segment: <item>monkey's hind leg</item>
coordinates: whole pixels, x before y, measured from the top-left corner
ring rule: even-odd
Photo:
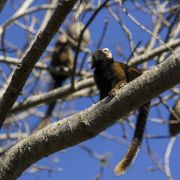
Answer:
[[[114,97],[116,95],[118,90],[127,84],[128,83],[124,81],[120,81],[122,82],[119,82],[113,86],[111,91],[109,92],[109,96]]]

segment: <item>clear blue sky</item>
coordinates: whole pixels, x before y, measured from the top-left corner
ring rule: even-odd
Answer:
[[[24,172],[24,174],[18,179],[23,180],[42,180],[46,179],[59,180],[89,180],[94,179],[99,172],[100,163],[85,152],[77,145],[77,146],[67,149],[62,152],[58,152],[48,157],[41,160],[36,164],[41,165],[45,165],[56,168],[63,168],[63,172],[55,172],[49,173],[46,171],[39,171],[36,173],[32,174]],[[130,53],[128,44],[122,32],[122,30],[116,22],[110,16],[106,11],[102,11],[90,26],[92,42],[89,47],[93,51],[95,50],[96,44],[101,34],[104,22],[104,17],[108,18],[110,23],[104,40],[102,46],[111,49],[116,59],[121,61],[114,48],[116,45],[120,45],[127,58]],[[109,154],[109,161],[104,171],[102,179],[105,180],[111,180],[120,179],[112,174],[113,169],[116,164],[123,156],[127,149],[127,146],[107,140],[97,135],[97,137],[82,143],[94,151],[100,154]],[[164,175],[158,169],[153,172],[148,172],[148,168],[152,168],[156,167],[143,150],[140,151],[133,165],[125,175],[121,179],[128,180],[135,179],[143,179],[150,180],[155,179],[162,180],[166,179]],[[179,166],[180,164],[180,158],[179,154],[180,150],[180,142],[178,138],[173,149],[170,160],[171,168],[173,177],[178,180],[180,176]],[[137,44],[140,40],[143,43],[147,42],[149,36],[135,25],[124,15],[122,15],[123,20],[126,24],[133,32],[133,38]],[[6,35],[7,39],[15,44],[19,47],[23,46],[25,36],[20,29],[15,26],[10,28]],[[149,141],[152,148],[157,154],[161,161],[163,161],[164,155],[169,139],[153,139]],[[145,132],[155,135],[168,135],[168,129],[166,125],[158,125],[149,121]],[[78,112],[92,105],[92,103],[89,98],[82,98],[71,102]],[[135,10],[133,13],[140,22],[150,29],[151,29],[151,21],[148,15]],[[6,21],[11,16],[13,12],[8,3],[2,14],[0,16],[0,24]],[[107,129],[108,133],[115,135],[120,138],[122,137],[122,131],[120,126],[117,124]],[[165,108],[161,105],[161,112],[163,115],[164,119],[167,119],[168,113]],[[151,108],[150,117],[158,117],[155,108]],[[42,18],[43,12],[37,14],[38,18]],[[131,139],[132,133],[131,129],[129,132],[129,140]],[[142,148],[146,148],[144,139]],[[38,4],[45,1],[37,0]],[[7,69],[1,63],[1,68]],[[127,6],[131,6],[131,4],[127,2]],[[64,106],[70,107],[69,103]],[[58,161],[54,162],[52,161],[58,159]],[[96,101],[99,98],[95,97]],[[86,17],[85,22],[88,21]]]

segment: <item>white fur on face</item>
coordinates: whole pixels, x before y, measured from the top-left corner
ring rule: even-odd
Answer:
[[[94,52],[92,56],[92,59],[95,60],[107,60],[112,59],[112,55],[111,51],[107,48],[103,48],[105,49],[100,49]]]
[[[105,49],[102,49],[102,53],[106,56],[107,59],[112,59],[112,55],[111,51],[107,48],[103,48]]]

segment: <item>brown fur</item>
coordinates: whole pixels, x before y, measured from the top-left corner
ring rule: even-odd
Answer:
[[[63,70],[61,69],[63,68],[67,68],[70,70],[72,70],[73,64],[73,54],[71,48],[68,43],[66,36],[62,35],[55,45],[54,51],[52,55],[51,65],[49,65],[53,68],[59,68],[59,71]],[[55,89],[56,88],[61,87],[64,82],[70,75],[71,74],[60,74],[51,72],[51,75],[53,79],[53,84],[51,89]],[[51,116],[56,105],[56,102],[51,102],[53,103],[49,103],[48,106],[45,116],[42,120],[37,129],[40,129],[46,126],[49,122]]]
[[[128,65],[122,63],[116,62],[115,62],[109,49],[106,48],[101,50],[97,50],[92,56],[92,68],[94,68],[94,78],[98,88],[100,92],[100,99],[102,99],[109,95],[113,97],[116,93],[118,89],[119,89],[123,86],[136,78],[141,75],[141,71],[136,68],[128,66]],[[115,172],[117,175],[121,175],[125,173],[128,168],[135,158],[138,151],[142,142],[147,117],[149,110],[150,102],[148,102],[148,103],[139,108],[139,116],[138,114],[135,130],[134,136],[126,154],[123,159],[123,160],[119,162],[117,166],[115,168]]]
[[[62,35],[56,44],[55,47],[52,57],[51,63],[51,67],[55,68],[59,68],[60,70],[64,67],[69,69],[70,70],[72,69],[73,63],[73,54],[71,48],[68,43],[67,39],[65,35],[64,36]],[[59,86],[61,86],[64,81],[69,77],[69,74],[65,75],[55,73],[51,72],[51,74],[54,80],[55,81],[59,83]]]

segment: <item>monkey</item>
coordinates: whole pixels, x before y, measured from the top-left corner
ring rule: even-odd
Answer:
[[[70,25],[66,27],[66,33],[63,33],[60,37],[56,43],[54,52],[53,52],[51,60],[50,67],[51,67],[61,72],[62,68],[67,68],[71,73],[71,71],[73,67],[73,52],[75,52],[77,48],[77,43],[81,32],[85,25],[81,22],[77,22],[75,23]],[[71,74],[66,74],[58,73],[51,71],[50,70],[50,74],[53,80],[52,90],[53,89],[54,89],[62,86],[65,81],[69,78]],[[56,102],[54,102],[49,104],[46,112],[45,116],[41,122],[38,127],[38,129],[40,129],[46,126],[52,114],[56,104]],[[90,33],[89,29],[86,29],[82,38],[81,47],[82,49],[86,47],[89,44],[90,40]],[[70,41],[69,36],[73,41],[74,42]]]
[[[67,26],[66,31],[68,36],[73,39],[74,43],[73,44],[70,40],[69,42],[73,50],[76,51],[78,42],[81,32],[83,29],[85,25],[81,22],[77,22],[72,25]],[[81,49],[86,48],[90,41],[90,33],[89,29],[86,29],[84,32],[82,39],[81,45]]]
[[[71,47],[68,43],[68,41],[66,35],[62,34],[64,35],[61,35],[57,42],[56,42],[53,54],[52,54],[50,66],[53,69],[58,69],[59,72],[63,69],[61,68],[67,68],[70,73],[73,67],[73,53]],[[71,73],[64,74],[50,71],[50,74],[52,78],[53,82],[51,89],[54,89],[62,86],[65,81],[70,75]],[[38,129],[40,129],[44,127],[48,124],[50,118],[56,105],[56,100],[55,102],[49,103],[48,106],[45,116],[41,122],[38,126]]]
[[[73,53],[71,48],[69,44],[68,43],[67,37],[64,35],[62,35],[57,42],[55,46],[55,47],[54,51],[52,55],[52,58],[50,66],[54,68],[54,69],[59,68],[60,68],[59,70],[64,67],[65,68],[69,68],[67,69],[72,70],[73,64]],[[69,77],[69,74],[65,74],[50,72],[51,75],[56,84],[57,87],[62,86],[63,82]]]
[[[111,51],[107,48],[103,48],[105,49],[100,49],[96,51],[92,54],[90,58],[91,62],[91,69],[94,69],[94,79],[98,89],[99,89],[100,93],[100,100],[101,100],[108,96],[113,97],[116,95],[117,90],[136,78],[142,74],[140,70],[122,63],[114,61]],[[147,103],[140,107],[139,109],[139,113],[137,119],[134,135],[131,143],[126,154],[122,160],[117,164],[114,170],[115,174],[120,176],[124,174],[127,170],[134,160],[138,151],[140,148],[142,142],[148,114],[150,106],[150,102],[147,102]]]
[[[180,99],[178,99],[173,107],[173,109],[174,113],[171,113],[169,117],[169,133],[171,137],[174,136],[175,136],[180,133]]]

